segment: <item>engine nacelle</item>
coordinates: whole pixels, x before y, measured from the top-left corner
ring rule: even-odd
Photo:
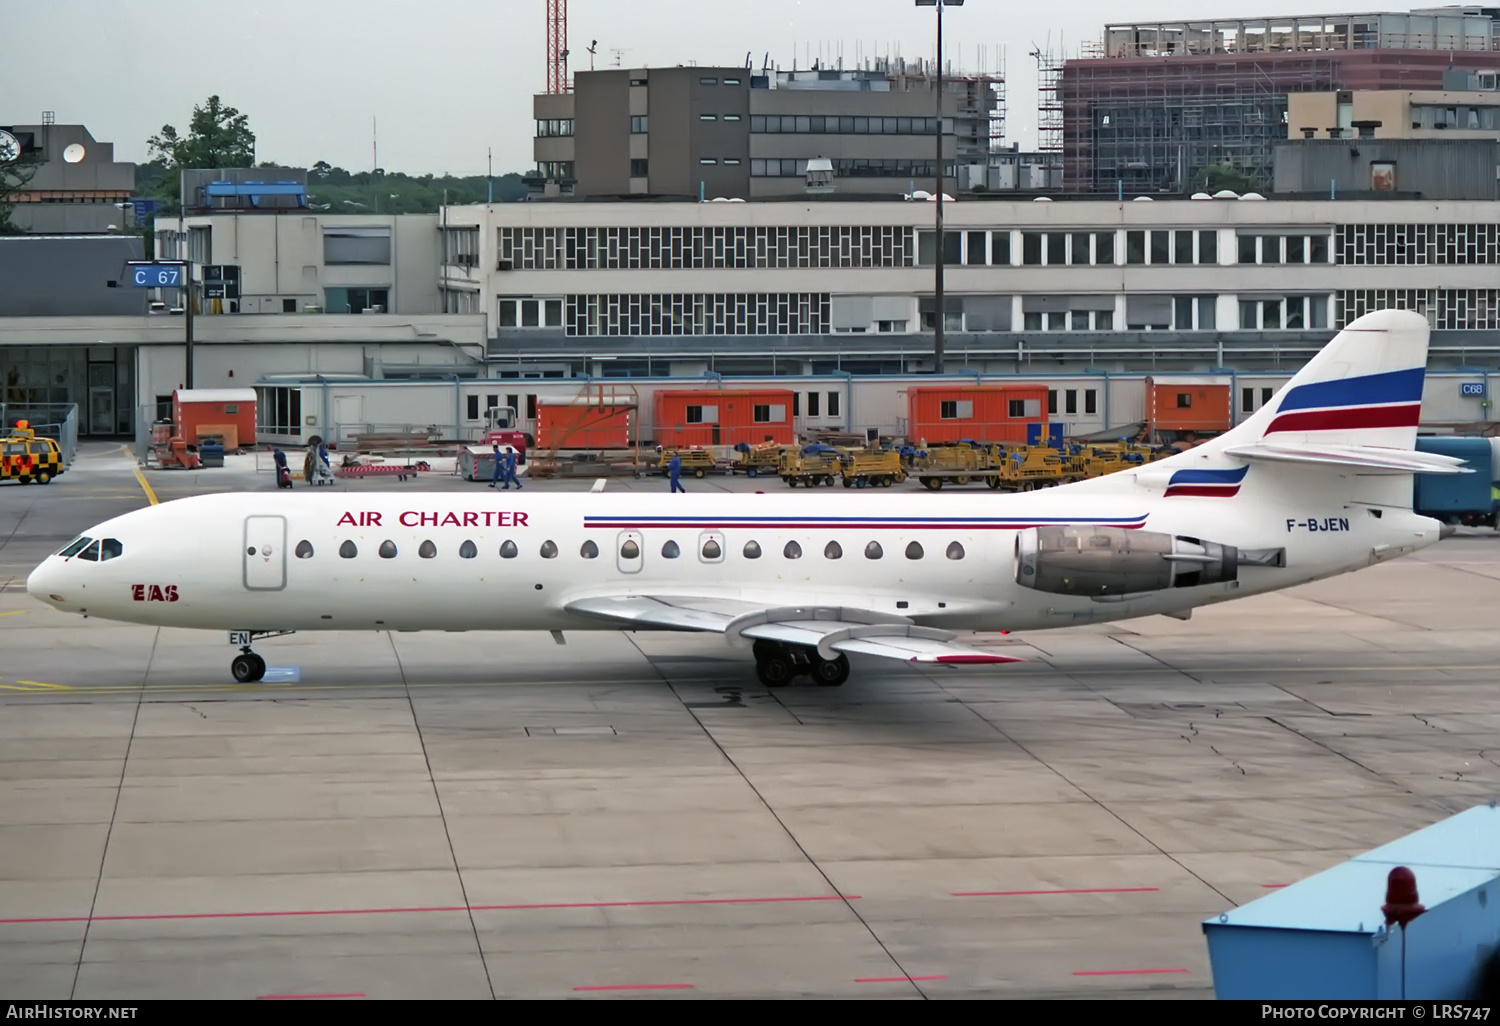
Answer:
[[[1016,580],[1021,585],[1048,593],[1096,597],[1119,596],[1237,580],[1239,559],[1236,547],[1163,533],[1110,527],[1056,525],[1022,530],[1016,537]]]

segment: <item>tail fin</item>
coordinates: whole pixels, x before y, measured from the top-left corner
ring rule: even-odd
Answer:
[[[1400,310],[1382,310],[1363,315],[1340,332],[1264,407],[1241,425],[1210,443],[1220,448],[1263,442],[1279,445],[1353,446],[1413,450],[1420,416],[1430,326],[1421,314]]]

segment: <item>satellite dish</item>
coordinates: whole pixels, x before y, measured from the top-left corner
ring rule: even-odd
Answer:
[[[77,163],[83,160],[86,153],[85,147],[79,143],[74,143],[67,146],[63,153],[63,158],[66,163]]]

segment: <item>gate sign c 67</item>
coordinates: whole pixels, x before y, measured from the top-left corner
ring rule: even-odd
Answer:
[[[1486,383],[1482,382],[1463,382],[1461,385],[1461,396],[1466,397],[1484,397],[1486,394]]]
[[[129,281],[131,286],[145,288],[181,288],[185,280],[185,269],[182,265],[170,264],[134,264],[129,266]]]

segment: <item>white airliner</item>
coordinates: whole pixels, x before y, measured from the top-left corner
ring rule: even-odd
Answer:
[[[1429,326],[1413,312],[1381,311],[1360,318],[1335,337],[1273,400],[1237,428],[1195,449],[1144,467],[1058,488],[1014,494],[671,494],[518,492],[285,494],[271,491],[187,498],[138,510],[99,524],[42,563],[27,580],[30,595],[63,611],[141,624],[229,631],[235,680],[258,681],[266,664],[250,647],[257,639],[307,630],[686,630],[718,632],[753,651],[761,681],[780,686],[802,672],[829,686],[848,679],[850,652],[927,664],[1001,664],[1014,658],[956,642],[956,632],[1049,628],[1158,614],[1186,617],[1194,607],[1306,583],[1409,553],[1440,540],[1444,525],[1412,512],[1412,472],[1458,473],[1461,460],[1414,452]]]

